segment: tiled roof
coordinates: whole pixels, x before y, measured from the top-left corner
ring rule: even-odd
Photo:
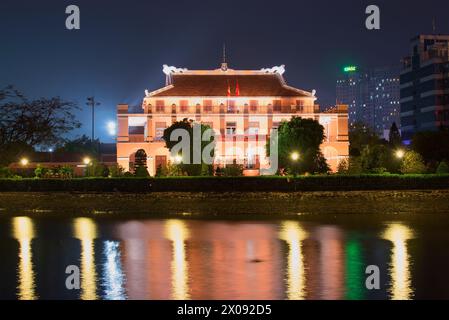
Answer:
[[[240,92],[240,96],[255,97],[266,96],[309,97],[313,96],[308,92],[287,86],[281,76],[277,74],[262,74],[226,74],[222,75],[212,74],[176,74],[172,75],[172,85],[165,87],[152,93],[150,97],[163,97],[176,96],[180,97],[199,96],[206,97],[227,96],[228,88],[228,83],[231,90],[231,96],[236,96],[236,87],[238,82]]]

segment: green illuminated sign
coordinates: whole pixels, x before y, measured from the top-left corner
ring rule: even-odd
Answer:
[[[353,72],[357,71],[357,67],[355,66],[347,66],[345,67],[344,68],[344,72]]]

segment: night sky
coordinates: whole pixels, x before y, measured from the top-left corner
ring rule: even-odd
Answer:
[[[0,87],[12,83],[29,97],[45,97],[58,96],[78,102],[83,109],[78,115],[84,127],[71,135],[90,134],[90,112],[84,101],[87,96],[94,95],[102,104],[98,110],[97,133],[105,141],[113,141],[107,136],[106,121],[115,119],[115,108],[118,103],[140,105],[145,89],[153,90],[163,86],[165,79],[162,69],[162,63],[192,69],[214,69],[220,66],[223,42],[227,45],[229,67],[236,69],[258,69],[282,64],[286,65],[285,77],[290,85],[307,90],[317,89],[318,103],[325,107],[335,103],[335,82],[344,65],[353,64],[366,68],[396,65],[409,51],[409,39],[420,33],[432,33],[432,20],[435,16],[437,33],[449,34],[449,0],[410,1],[400,0],[376,1],[341,1],[227,0],[152,1],[130,0],[125,1],[85,0],[60,1],[0,0]],[[381,31],[368,31],[365,27],[365,7],[370,4],[377,4],[381,11]],[[65,28],[65,7],[71,4],[79,5],[81,13],[81,30],[70,31]]]

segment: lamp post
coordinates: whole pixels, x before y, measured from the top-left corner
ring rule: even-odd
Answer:
[[[95,101],[95,97],[91,96],[93,97],[89,97],[88,96],[86,105],[90,106],[92,109],[92,129],[91,140],[93,144],[93,142],[95,138],[95,107],[100,105],[101,103]]]
[[[88,176],[88,168],[92,161],[91,160],[89,157],[85,157],[83,160],[83,162],[85,166],[85,176]]]
[[[292,164],[293,174],[295,178],[297,174],[297,163],[300,157],[299,153],[297,152],[292,152],[290,156],[291,162],[292,160]]]

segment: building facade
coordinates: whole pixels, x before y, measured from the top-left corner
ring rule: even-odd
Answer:
[[[344,104],[348,105],[349,122],[350,129],[354,127],[356,123],[360,123],[373,130],[381,137],[388,138],[389,131],[394,121],[399,128],[400,126],[400,90],[399,81],[400,67],[386,67],[369,70],[361,70],[354,66],[349,66],[344,68],[343,73],[337,81],[336,88],[336,100],[337,104]]]
[[[400,77],[401,115],[402,131],[404,140],[410,140],[415,132],[424,131],[434,131],[440,128],[449,126],[449,35],[419,35],[411,40],[411,55],[403,59],[404,67]]]
[[[244,166],[246,174],[259,174],[261,169],[270,168],[270,163],[266,155],[266,142],[270,135],[272,129],[276,129],[282,121],[289,120],[294,116],[315,119],[325,128],[326,139],[321,148],[331,168],[335,171],[340,160],[348,156],[349,151],[347,106],[337,106],[324,113],[319,111],[319,106],[315,104],[316,99],[315,92],[309,92],[288,86],[283,78],[284,66],[258,70],[230,70],[224,62],[220,68],[215,70],[190,70],[164,66],[163,70],[166,76],[166,86],[154,91],[146,90],[141,109],[138,113],[131,111],[128,105],[118,105],[117,114],[118,119],[117,162],[126,170],[133,171],[135,153],[139,150],[144,150],[147,156],[147,164],[150,175],[154,175],[158,167],[173,161],[162,137],[164,130],[173,123],[187,118],[196,122],[209,125],[217,134],[215,149],[214,165],[223,166],[236,162]]]

